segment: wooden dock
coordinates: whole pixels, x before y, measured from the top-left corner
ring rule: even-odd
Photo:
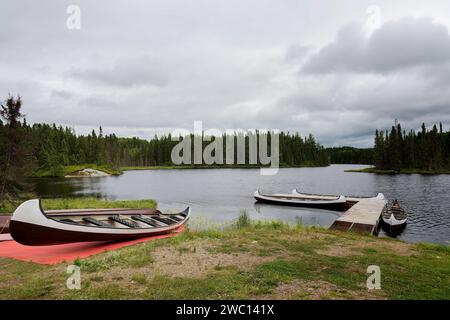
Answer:
[[[387,199],[365,199],[348,197],[347,200],[350,204],[355,203],[345,213],[334,222],[330,229],[345,231],[355,231],[355,232],[372,234],[376,231],[381,217],[381,214],[387,202]]]
[[[367,234],[373,234],[377,229],[381,216],[383,210],[388,200],[381,194],[375,198],[362,198],[346,196],[347,204],[349,209],[331,225],[330,229],[345,231],[352,231]],[[331,200],[336,198],[336,196],[321,195],[317,195],[295,195],[295,197],[302,198],[307,198],[312,196],[316,199]]]

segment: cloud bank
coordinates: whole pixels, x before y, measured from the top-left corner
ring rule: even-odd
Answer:
[[[127,5],[119,1],[77,1],[81,9],[82,30],[68,30],[65,25],[67,1],[10,3],[3,6],[0,16],[3,25],[0,31],[0,95],[4,98],[10,93],[23,95],[25,112],[30,122],[53,122],[74,126],[81,134],[101,125],[106,131],[128,136],[152,137],[156,133],[167,133],[176,128],[192,129],[193,121],[202,120],[206,128],[231,129],[268,128],[314,134],[325,145],[371,146],[375,128],[388,128],[397,118],[405,127],[418,128],[423,121],[430,124],[441,121],[446,129],[450,126],[450,15],[447,1],[431,1],[427,3],[426,16],[418,16],[416,12],[425,12],[424,8],[407,1],[379,1],[385,17],[377,29],[368,31],[365,24],[365,10],[370,2],[350,0],[345,8],[332,2],[296,1],[218,1],[213,4],[199,0],[190,2],[156,1],[135,1]]]

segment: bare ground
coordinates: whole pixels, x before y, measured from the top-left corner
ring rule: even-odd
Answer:
[[[381,292],[373,291],[369,291],[365,289],[357,290],[346,290],[326,281],[320,280],[309,281],[297,279],[292,281],[283,283],[274,289],[272,294],[267,294],[269,295],[254,297],[260,299],[288,300],[293,299],[310,299],[314,300],[327,299],[362,299],[366,300],[377,299],[384,299],[384,298]]]

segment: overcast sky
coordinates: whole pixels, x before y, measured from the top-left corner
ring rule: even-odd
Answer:
[[[418,128],[423,121],[430,125],[441,121],[447,130],[450,125],[450,1],[414,1],[410,0],[382,1],[348,0],[323,1],[311,0],[232,0],[60,1],[12,1],[0,0],[0,95],[4,101],[9,93],[22,95],[28,122],[53,122],[74,127],[78,133],[83,134],[101,125],[106,133],[149,138],[156,133],[167,133],[177,128],[193,129],[193,120],[202,120],[205,128],[232,129],[266,128],[313,133],[325,146],[338,145],[372,146],[375,128],[389,128],[397,118],[406,128]],[[81,30],[67,29],[67,6],[77,4],[81,10]]]

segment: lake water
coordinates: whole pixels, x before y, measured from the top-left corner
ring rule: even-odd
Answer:
[[[408,226],[397,238],[410,242],[429,242],[450,244],[450,175],[380,175],[361,173],[348,173],[343,170],[365,167],[356,165],[334,165],[324,168],[291,168],[281,169],[275,176],[261,176],[259,169],[210,169],[127,171],[123,175],[115,177],[68,179],[40,179],[36,181],[38,195],[45,197],[70,196],[93,196],[111,199],[140,199],[149,198],[157,200],[159,209],[166,210],[182,209],[191,205],[193,218],[192,223],[200,226],[205,224],[220,225],[235,220],[242,210],[247,210],[252,219],[269,220],[277,219],[290,222],[300,221],[306,225],[330,226],[342,213],[324,210],[255,204],[253,193],[258,188],[265,193],[289,193],[295,188],[309,193],[371,196],[381,192],[390,199],[397,198],[408,211],[409,217]],[[381,231],[380,236],[386,235]]]

